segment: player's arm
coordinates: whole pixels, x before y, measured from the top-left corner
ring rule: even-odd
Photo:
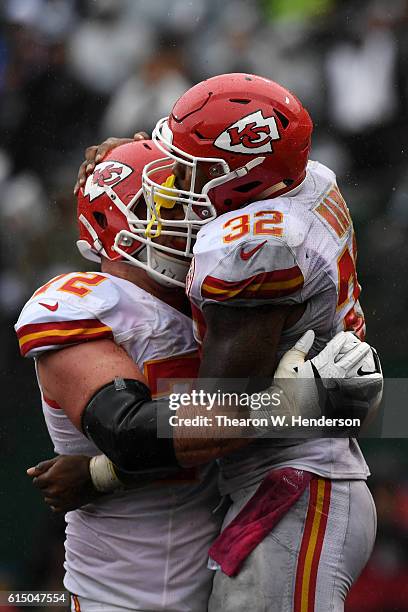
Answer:
[[[97,393],[86,406],[82,419],[83,430],[94,442],[115,464],[128,471],[146,471],[169,467],[197,465],[228,453],[251,442],[249,438],[237,439],[237,428],[217,423],[214,416],[226,414],[225,408],[213,406],[211,424],[194,429],[195,438],[191,439],[191,428],[182,426],[171,427],[169,423],[169,406],[167,400],[152,401],[149,390],[141,382],[124,380],[106,386]],[[291,307],[224,308],[216,305],[207,307],[209,341],[204,345],[204,361],[201,376],[216,377],[220,383],[224,377],[246,378],[252,376],[268,378],[270,383],[273,374],[276,349],[282,329],[291,312]],[[178,409],[179,423],[183,419],[203,415],[200,406],[187,406]],[[228,417],[248,416],[246,409],[244,416],[239,405],[228,410]],[[216,336],[217,340],[214,346],[209,342]],[[249,434],[247,428],[243,427],[242,434]],[[237,390],[223,386],[225,391]],[[302,355],[302,362],[305,357],[306,350]],[[162,427],[157,427],[161,419]],[[253,387],[251,393],[258,389]]]
[[[361,428],[374,418],[381,401],[383,389],[383,379],[380,361],[376,350],[360,340],[350,332],[339,332],[316,357],[303,363],[313,342],[314,334],[308,331],[292,350],[288,351],[282,358],[276,371],[276,354],[281,333],[286,326],[291,326],[303,309],[298,306],[224,307],[212,303],[204,308],[207,331],[203,347],[203,355],[199,376],[203,381],[216,378],[218,386],[223,390],[223,379],[227,381],[226,391],[234,391],[235,379],[248,379],[252,393],[274,388],[283,392],[278,414],[294,414],[298,411],[310,417],[347,418],[359,418]],[[228,428],[224,432],[225,439],[212,439],[211,427],[199,440],[187,439],[176,430],[174,434],[174,443],[179,459],[186,465],[192,465],[230,452],[231,442],[228,438]],[[188,406],[179,409],[180,416],[191,418],[194,414],[194,409]],[[273,374],[275,387],[268,386],[268,381]],[[237,446],[243,446],[249,440],[237,440]],[[237,407],[232,417],[243,416]],[[218,408],[219,414],[223,414],[223,408]],[[217,415],[217,405],[212,412]],[[270,414],[267,409],[263,416]]]
[[[27,475],[32,478],[32,483],[40,492],[45,502],[53,512],[68,512],[79,508],[87,504],[94,502],[107,493],[112,493],[119,490],[132,489],[148,484],[151,479],[133,474],[125,474],[112,464],[105,455],[99,455],[92,457],[81,455],[59,455],[50,459],[44,460],[27,469]]]
[[[122,459],[121,448],[124,453],[129,452],[128,440],[121,436],[122,430],[120,425],[132,402],[133,396],[126,401],[118,392],[117,381],[126,380],[128,385],[142,390],[143,396],[151,397],[146,380],[138,367],[125,350],[111,340],[98,340],[79,344],[64,349],[45,352],[39,357],[37,371],[43,393],[46,397],[59,405],[77,429],[83,433],[82,421],[84,412],[93,397],[108,394],[109,399],[103,402],[103,409],[107,411],[114,426],[104,432],[103,443],[99,447],[101,451]],[[99,491],[106,492],[114,490],[122,483],[132,486],[140,483],[140,478],[135,475],[120,472],[120,468],[98,462],[92,472],[92,459],[90,475],[94,484]],[[166,473],[166,468],[159,467],[155,472],[151,471],[151,478],[163,477]],[[142,438],[145,432],[142,426],[139,433]],[[109,474],[113,469],[113,482],[110,481]],[[98,474],[102,486],[98,488]],[[171,468],[176,469],[178,465],[174,464]]]
[[[84,414],[88,408],[86,422],[93,441],[120,468],[130,472],[144,464],[143,472],[151,474],[152,479],[162,475],[167,469],[174,470],[186,464],[202,463],[222,453],[229,452],[237,447],[237,441],[224,439],[204,446],[211,452],[202,453],[202,442],[197,440],[197,454],[192,461],[184,461],[183,452],[179,457],[173,445],[172,428],[168,428],[168,437],[158,441],[160,452],[156,454],[157,436],[157,424],[161,413],[168,422],[168,401],[153,402],[144,377],[137,366],[124,350],[111,340],[99,340],[80,344],[59,350],[46,352],[38,358],[38,375],[44,395],[59,405],[78,430],[84,431]],[[190,435],[191,429],[179,427],[180,435]],[[132,475],[122,473],[118,475],[121,481]],[[122,388],[122,382],[126,380],[126,388]]]
[[[79,508],[84,505],[95,501],[102,495],[95,487],[91,479],[89,466],[91,458],[83,455],[59,456],[43,461],[27,469],[27,475],[32,478],[33,485],[38,488],[46,504],[50,506],[53,512],[67,512]]]
[[[146,383],[145,379],[138,367],[125,351],[111,340],[104,339],[79,344],[59,350],[46,352],[38,358],[38,375],[44,395],[57,403],[65,412],[77,429],[82,431],[81,422],[81,416],[87,404],[94,394],[103,387],[113,381],[116,377],[129,379]]]
[[[280,336],[286,322],[299,310],[299,306],[275,306],[267,305],[255,307],[228,307],[209,303],[204,309],[204,313],[207,329],[202,349],[202,359],[199,375],[207,389],[207,379],[216,379],[217,389],[227,392],[237,391],[231,379],[253,379],[249,388],[251,393],[265,389],[271,381],[276,365],[276,354]],[[226,415],[225,407],[215,405],[211,411],[212,425],[200,427],[200,438],[189,439],[183,429],[175,428],[174,435],[174,444],[178,459],[185,465],[192,465],[214,459],[246,445],[250,442],[249,438],[238,439],[230,437],[231,428],[218,426],[217,436],[214,435],[214,420],[217,415]],[[196,406],[182,406],[178,411],[179,418],[192,418],[199,414]],[[239,407],[229,406],[227,415],[232,418],[246,416]]]
[[[203,347],[201,365],[199,374],[200,378],[209,378],[217,376],[235,378],[257,376],[272,376],[276,368],[277,363],[276,354],[280,337],[284,328],[292,326],[304,311],[305,304],[275,306],[270,304],[249,307],[245,306],[225,306],[213,303],[205,306],[203,310],[207,328]]]
[[[126,380],[130,383],[140,383],[143,389],[147,389],[145,379],[138,367],[125,351],[111,340],[98,340],[44,353],[38,359],[38,375],[44,395],[59,405],[74,425],[82,432],[82,415],[91,398],[103,389],[114,384],[115,379]],[[46,503],[60,511],[71,510],[91,501],[101,494],[113,491],[126,485],[132,488],[146,483],[146,479],[150,480],[165,476],[169,471],[165,468],[155,471],[141,479],[139,475],[122,472],[119,467],[115,466],[104,456],[90,459],[85,457],[72,457],[56,458],[30,469],[28,475],[34,478],[33,484],[42,491]],[[122,442],[113,430],[105,443],[108,450]],[[179,467],[174,464],[173,469]]]
[[[86,408],[92,408],[92,424],[95,424],[96,432],[92,437],[98,448],[120,466],[129,471],[136,470],[142,456],[145,461],[150,454],[154,455],[154,443],[157,439],[157,421],[161,413],[168,419],[168,405],[166,401],[153,402],[145,379],[137,366],[123,349],[110,340],[100,340],[80,344],[59,350],[46,352],[38,358],[38,375],[44,395],[58,404],[78,430],[83,431],[82,419]],[[178,458],[173,447],[172,430],[169,428],[168,438],[160,441],[161,453],[156,457],[151,456],[151,461],[144,471],[151,472],[152,476],[162,475],[164,466],[174,469],[193,461],[184,462],[183,454]],[[224,433],[218,443],[214,440],[213,444],[205,443],[212,451],[202,454],[202,443],[199,439],[196,446],[198,455],[193,463],[203,463],[215,456],[233,450],[237,447],[237,440],[228,440]],[[179,427],[180,436],[190,435],[191,430]],[[119,387],[117,382],[126,380],[127,392]],[[205,431],[200,435],[207,436]],[[143,404],[150,401],[149,406]],[[90,418],[88,409],[88,423]]]
[[[124,471],[151,474],[157,471],[204,463],[237,448],[237,440],[228,438],[230,431],[229,426],[212,428],[208,431],[204,428],[199,438],[189,439],[189,428],[171,427],[169,420],[169,400],[152,401],[149,389],[138,380],[116,379],[113,383],[106,385],[97,392],[86,405],[82,418],[82,426],[85,434],[118,466]],[[365,394],[364,401],[368,409],[376,405],[381,397],[382,377],[380,370],[367,377],[356,374],[372,350],[370,346],[359,341],[350,333],[340,332],[313,360],[304,363],[305,356],[311,345],[302,349],[298,346],[304,342],[309,332],[286,354],[278,365],[277,376],[284,363],[284,371],[279,378],[332,378],[344,380],[346,394],[354,393],[352,389],[357,384]],[[301,411],[305,401],[312,404],[314,410],[320,411],[319,395],[316,390],[316,383],[306,387],[311,390],[311,396],[305,397],[303,385],[296,385],[301,395],[293,394],[289,400],[289,413]],[[224,369],[224,376],[238,376],[240,364],[234,370]],[[198,416],[201,411],[196,407],[187,408],[189,416]],[[246,350],[237,343],[233,345],[234,350]],[[267,375],[266,369],[260,369],[263,375]],[[255,366],[249,371],[256,374]],[[269,345],[273,347],[271,334]],[[240,445],[249,442],[239,440]],[[347,343],[350,336],[354,342]],[[235,363],[231,355],[231,364]],[[342,395],[340,383],[340,400]]]

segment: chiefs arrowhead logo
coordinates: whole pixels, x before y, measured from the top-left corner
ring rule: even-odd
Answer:
[[[104,189],[107,186],[113,186],[125,179],[133,172],[132,168],[120,162],[110,161],[106,161],[97,165],[93,173],[87,179],[84,190],[84,195],[89,197],[90,201],[94,200],[105,192]]]
[[[115,183],[123,172],[123,167],[119,166],[115,167],[115,163],[112,163],[102,169],[98,168],[94,171],[92,180],[93,184],[97,184],[99,186],[110,185]]]
[[[214,142],[214,146],[221,149],[234,152],[247,154],[268,153],[273,153],[272,141],[280,139],[275,117],[264,117],[261,110],[260,110],[240,119],[220,134]]]

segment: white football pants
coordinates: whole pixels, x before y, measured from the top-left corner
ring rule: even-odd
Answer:
[[[301,497],[268,535],[247,558],[237,576],[229,577],[220,570],[215,571],[213,589],[209,604],[209,612],[306,612],[343,612],[345,599],[352,584],[357,578],[369,559],[374,544],[376,531],[376,512],[373,500],[365,481],[331,480],[315,477]],[[255,492],[257,487],[250,487],[232,495],[232,503],[224,521],[223,528],[232,520]]]

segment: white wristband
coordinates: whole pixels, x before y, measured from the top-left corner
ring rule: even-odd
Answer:
[[[92,482],[96,490],[100,492],[111,492],[123,487],[122,483],[118,478],[115,472],[112,462],[104,455],[98,455],[91,458],[89,465],[89,469]]]

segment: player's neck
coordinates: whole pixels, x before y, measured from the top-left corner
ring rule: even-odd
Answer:
[[[126,280],[134,284],[147,292],[157,298],[190,317],[190,309],[188,300],[183,289],[174,287],[164,287],[151,278],[145,271],[141,269],[123,262],[117,262],[103,259],[101,267],[102,271]]]

